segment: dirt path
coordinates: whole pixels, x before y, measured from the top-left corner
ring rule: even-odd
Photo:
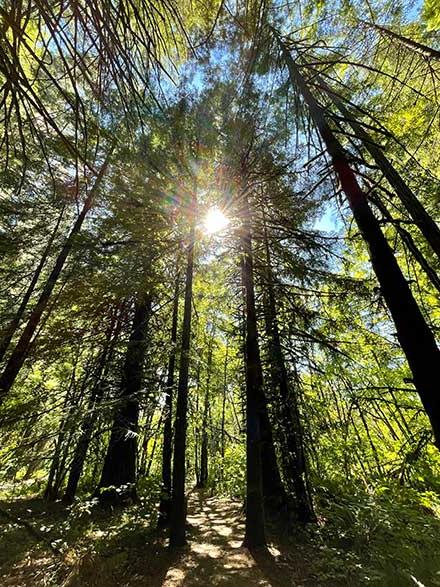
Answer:
[[[301,580],[299,567],[296,571],[283,558],[276,547],[270,545],[267,553],[251,554],[248,549],[242,547],[244,532],[244,519],[239,504],[228,499],[214,498],[204,498],[201,493],[193,492],[190,496],[188,506],[188,522],[190,526],[188,546],[178,561],[169,567],[161,587],[187,587],[198,586],[208,587],[215,586],[248,587],[259,586],[264,587],[297,586],[306,585]]]

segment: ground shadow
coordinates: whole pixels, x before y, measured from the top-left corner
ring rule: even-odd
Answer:
[[[161,587],[222,586],[227,587],[288,587],[292,585],[313,585],[307,581],[305,570],[298,562],[297,567],[287,563],[281,553],[271,544],[268,549],[251,552],[242,546],[244,535],[244,516],[241,503],[228,498],[208,497],[201,491],[192,491],[188,503],[189,543],[177,565],[170,566]]]
[[[1,585],[18,586],[56,584],[65,587],[114,587],[118,586],[173,587],[254,587],[288,587],[292,585],[318,585],[307,580],[304,559],[292,562],[272,543],[267,551],[250,551],[242,546],[244,534],[244,515],[241,502],[219,497],[211,497],[203,492],[193,490],[189,496],[188,511],[188,544],[184,549],[169,550],[166,530],[156,531],[152,516],[134,508],[106,511],[99,508],[72,520],[72,515],[60,504],[48,504],[42,500],[18,500],[7,505],[12,516],[24,517],[36,527],[49,527],[49,537],[56,538],[58,530],[64,529],[66,545],[62,556],[55,556],[44,544],[39,544],[19,525],[4,524],[3,547],[4,575],[0,581]]]

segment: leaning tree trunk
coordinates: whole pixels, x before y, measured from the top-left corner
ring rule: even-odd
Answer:
[[[440,51],[434,49],[395,32],[383,26],[365,21],[360,21],[361,24],[366,27],[374,30],[380,34],[389,38],[428,59],[433,59],[440,60]]]
[[[393,224],[397,233],[400,237],[402,241],[418,263],[432,284],[440,294],[440,277],[430,264],[416,244],[411,234],[401,226],[400,222],[393,219],[390,213],[379,197],[370,197],[370,199],[381,213],[385,221]]]
[[[111,434],[98,489],[98,495],[103,502],[116,503],[122,503],[136,498],[136,472],[137,438],[139,411],[139,393],[142,387],[144,364],[147,346],[147,339],[148,323],[151,312],[151,295],[143,293],[136,301],[131,335],[129,340],[122,374],[120,398],[115,410]]]
[[[180,274],[178,272],[176,276],[173,304],[171,332],[171,347],[168,365],[165,395],[164,418],[163,437],[162,460],[162,484],[159,510],[158,527],[168,526],[171,507],[171,501],[172,479],[171,471],[172,463],[172,410],[174,390],[174,381],[176,353],[179,301]]]
[[[56,441],[49,471],[48,478],[44,494],[44,498],[49,501],[55,501],[58,497],[58,489],[56,481],[59,474],[63,453],[66,449],[66,438],[70,427],[71,412],[76,403],[75,400],[75,377],[77,365],[77,359],[73,368],[68,389],[63,403],[62,414]]]
[[[2,361],[11,341],[15,334],[19,326],[25,312],[28,304],[39,278],[43,268],[46,263],[49,256],[52,245],[59,228],[65,209],[65,205],[63,205],[54,228],[49,238],[37,267],[34,272],[30,283],[29,284],[18,309],[11,321],[5,328],[2,334],[0,345],[0,361]]]
[[[386,178],[418,228],[440,260],[440,230],[438,226],[420,202],[407,184],[385,155],[382,149],[357,121],[353,113],[348,110],[342,102],[323,80],[319,79],[319,84],[323,87],[345,119],[351,127],[356,135],[362,142],[364,146]]]
[[[185,482],[186,468],[185,464],[186,454],[187,411],[188,401],[188,381],[190,357],[192,302],[193,272],[195,236],[195,211],[193,208],[187,255],[184,302],[184,309],[179,370],[179,379],[177,391],[174,448],[171,513],[170,526],[170,547],[178,547],[186,544],[186,532],[185,528],[186,518]],[[196,202],[194,197],[191,203],[195,209]]]
[[[83,469],[92,434],[98,415],[98,409],[104,396],[105,386],[105,376],[112,359],[115,345],[116,345],[122,326],[122,311],[117,307],[111,319],[106,339],[105,347],[101,354],[98,363],[94,377],[95,382],[88,401],[87,412],[81,426],[81,433],[75,448],[71,464],[65,492],[63,498],[63,502],[67,504],[72,504],[76,494],[77,488]]]
[[[309,109],[312,118],[326,146],[332,160],[332,164],[347,198],[354,217],[363,238],[368,247],[372,266],[380,285],[381,290],[396,327],[397,337],[404,352],[413,375],[414,384],[431,423],[437,447],[440,448],[440,395],[438,391],[438,382],[440,363],[440,353],[434,337],[417,304],[388,243],[382,232],[378,221],[370,209],[366,196],[359,186],[356,176],[349,164],[345,151],[326,121],[325,112],[315,99],[288,50],[277,34],[276,36],[289,71],[291,82],[296,85]]]
[[[307,481],[306,461],[303,448],[303,436],[297,398],[289,380],[282,347],[278,324],[277,307],[273,283],[274,278],[271,265],[271,258],[266,226],[264,219],[264,241],[266,256],[266,281],[264,285],[264,310],[266,329],[269,345],[269,356],[270,370],[273,389],[278,391],[278,396],[276,397],[277,413],[282,440],[282,449],[281,449],[285,480],[292,490],[295,497],[295,514],[297,519],[303,523],[314,521],[315,516]]]
[[[14,382],[27,356],[30,346],[32,338],[39,324],[41,317],[49,302],[53,290],[61,273],[67,258],[70,253],[87,214],[93,204],[94,198],[103,178],[109,164],[112,151],[111,149],[99,172],[94,184],[85,201],[80,214],[74,224],[69,235],[60,252],[50,275],[36,305],[30,315],[27,324],[10,356],[5,368],[0,378],[0,404],[4,401]]]

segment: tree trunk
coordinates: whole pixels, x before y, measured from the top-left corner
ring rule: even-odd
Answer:
[[[440,449],[440,396],[437,383],[440,363],[440,354],[433,335],[426,322],[417,304],[388,243],[382,232],[378,221],[370,209],[366,196],[359,186],[356,176],[350,167],[344,150],[326,121],[324,112],[311,93],[303,77],[298,70],[289,52],[277,35],[284,58],[289,69],[291,81],[301,93],[308,107],[312,118],[324,142],[331,157],[333,166],[346,196],[361,234],[368,247],[372,265],[380,285],[381,290],[396,327],[397,337],[404,352],[413,375],[414,383],[432,425],[436,445]]]
[[[274,442],[273,429],[269,414],[266,396],[262,387],[262,391],[260,417],[260,425],[262,444],[261,450],[262,466],[262,476],[264,503],[266,515],[279,521],[284,517],[288,503],[287,496],[281,478],[280,471],[278,465]],[[259,368],[261,375],[262,382],[262,375],[261,358]]]
[[[264,241],[266,256],[266,277],[264,303],[264,310],[267,336],[269,343],[269,352],[270,370],[273,388],[279,394],[276,398],[277,410],[276,410],[282,434],[282,459],[285,464],[284,471],[285,479],[293,491],[295,498],[295,513],[298,520],[303,523],[314,521],[315,517],[311,498],[307,484],[306,462],[303,447],[303,437],[297,398],[295,392],[291,390],[280,338],[278,323],[275,294],[273,286],[273,277],[270,251],[265,220],[264,221]]]
[[[150,440],[153,436],[157,436],[152,429],[152,424],[156,409],[156,404],[148,407],[144,410],[144,423],[142,431],[138,434],[138,445],[140,449],[138,447],[138,478],[142,477],[146,475],[146,469],[147,461],[149,457],[148,452],[148,445]],[[160,416],[159,420],[161,425],[162,421],[163,409],[160,412]]]
[[[151,295],[143,293],[136,301],[131,335],[129,340],[122,374],[120,400],[115,410],[112,430],[99,485],[98,492],[101,501],[112,503],[122,503],[136,498],[136,472],[137,438],[139,411],[139,393],[142,387],[145,355],[146,356],[148,323],[151,312]]]
[[[430,47],[408,38],[380,25],[361,20],[360,23],[364,26],[375,30],[379,33],[391,39],[396,41],[402,45],[429,59],[434,58],[432,59],[440,60],[440,51],[434,49]]]
[[[225,446],[225,430],[226,410],[227,388],[227,376],[228,372],[227,369],[229,349],[229,342],[227,339],[226,344],[223,371],[222,401],[221,415],[220,438],[220,450],[221,460],[219,470],[218,479],[222,485],[224,478],[224,468]]]
[[[48,478],[44,494],[44,498],[49,501],[55,501],[58,497],[58,493],[55,481],[59,470],[62,452],[69,424],[75,388],[75,376],[77,365],[76,363],[73,368],[68,389],[63,403],[62,418],[60,424],[49,471]]]
[[[440,230],[438,226],[428,213],[407,184],[385,155],[381,147],[377,145],[360,124],[356,120],[353,113],[349,112],[343,103],[320,78],[318,83],[323,87],[345,119],[351,127],[356,135],[362,142],[364,146],[369,153],[392,187],[418,228],[440,260]]]
[[[171,349],[168,364],[167,377],[165,393],[165,406],[163,436],[162,463],[162,486],[159,510],[158,527],[168,526],[171,508],[171,501],[172,479],[171,473],[172,461],[172,410],[174,390],[174,381],[176,354],[177,334],[178,320],[180,275],[178,271],[176,277],[173,304],[171,331]]]
[[[31,281],[25,293],[18,309],[15,315],[11,321],[6,327],[3,332],[0,344],[0,361],[2,361],[12,339],[22,319],[27,307],[29,301],[37,283],[42,270],[47,260],[54,240],[59,228],[65,209],[65,205],[63,205],[54,228],[37,267],[33,274]]]
[[[5,368],[0,378],[0,404],[3,402],[12,386],[25,360],[30,347],[31,341],[40,321],[41,317],[47,306],[54,288],[62,271],[66,260],[71,251],[86,216],[93,204],[94,198],[103,178],[109,164],[112,151],[111,149],[99,172],[94,184],[85,201],[82,209],[59,255],[36,305],[33,309],[29,317],[27,324],[10,356]]]
[[[201,427],[197,416],[194,419],[194,432],[193,430],[194,438],[194,470],[196,478],[196,487],[198,487],[200,483],[200,473],[199,460],[200,447]],[[195,380],[195,388],[198,389],[200,388],[201,373],[201,363],[199,360],[197,364]],[[194,412],[198,417],[199,411],[199,394],[196,394],[195,401]]]
[[[399,221],[394,221],[390,213],[379,197],[370,197],[370,199],[382,214],[385,220],[393,224],[397,233],[400,237],[402,241],[418,263],[432,284],[440,294],[440,278],[436,271],[431,266],[415,242],[411,234],[400,225]]]
[[[243,290],[245,301],[245,322],[246,326],[245,341],[246,414],[246,519],[244,545],[249,548],[266,546],[264,514],[264,508],[262,462],[262,433],[261,429],[262,393],[261,363],[260,359],[255,302],[253,257],[249,213],[249,207],[246,191],[242,195],[243,200],[244,216],[241,229],[240,240],[242,256],[241,267]]]
[[[186,544],[186,500],[185,496],[186,452],[187,415],[188,395],[188,380],[190,357],[193,273],[195,237],[195,210],[192,210],[192,214],[187,256],[187,262],[185,283],[184,308],[181,349],[179,367],[179,379],[177,393],[175,427],[173,471],[171,516],[170,525],[170,547],[178,547]],[[193,197],[192,205],[195,209],[196,204],[195,197]]]
[[[198,487],[202,489],[206,487],[208,480],[208,444],[209,440],[208,435],[208,424],[210,405],[210,385],[212,365],[212,360],[214,328],[212,329],[208,350],[207,373],[205,395],[204,410],[202,424],[202,437],[200,463],[200,475]]]
[[[157,445],[157,443],[159,435],[158,433],[162,426],[162,422],[164,414],[164,409],[162,409],[160,415],[157,430],[155,434],[154,435],[154,439],[153,444],[150,455],[148,455],[148,460],[147,465],[145,471],[145,477],[148,478],[150,474],[151,468],[153,463]]]
[[[226,408],[227,386],[227,369],[228,361],[229,345],[229,341],[227,341],[226,346],[224,363],[223,384],[222,406],[221,419],[221,455],[222,459],[221,472],[222,480],[223,478],[223,462],[225,455],[225,416]]]
[[[288,504],[287,496],[281,479],[274,442],[273,429],[269,414],[267,398],[264,389],[263,374],[257,333],[257,350],[258,359],[256,363],[256,369],[258,380],[258,393],[260,394],[259,407],[259,412],[261,443],[262,483],[264,502],[264,507],[266,515],[278,520],[285,515]],[[249,220],[249,240],[252,249],[252,240],[250,228],[250,223],[251,215],[247,197],[245,197],[244,204],[244,212]],[[254,289],[254,284],[253,265],[252,268],[252,286]],[[245,251],[245,243],[242,242],[242,250]],[[255,304],[255,293],[253,293]],[[255,317],[256,312],[254,307]]]
[[[87,408],[87,412],[81,427],[81,433],[75,448],[73,456],[66,488],[63,498],[63,502],[67,504],[73,503],[75,497],[78,484],[82,473],[93,430],[98,416],[98,409],[104,395],[105,387],[105,374],[111,362],[115,345],[118,339],[122,325],[121,314],[123,313],[117,308],[112,317],[108,331],[106,344],[100,358],[97,366],[94,385],[89,400]]]

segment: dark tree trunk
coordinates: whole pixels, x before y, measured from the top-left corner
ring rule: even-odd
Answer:
[[[277,519],[284,516],[287,506],[287,496],[282,482],[277,460],[273,434],[273,429],[268,410],[267,399],[262,388],[261,406],[260,415],[260,425],[262,445],[261,447],[262,469],[262,475],[264,502],[265,509],[267,516]],[[261,359],[259,369],[261,376],[261,381],[263,381],[262,374]]]
[[[255,298],[253,258],[252,244],[249,215],[249,208],[246,192],[243,197],[244,216],[241,229],[240,240],[242,256],[241,267],[243,290],[245,301],[245,323],[246,327],[245,340],[246,414],[246,520],[244,545],[249,548],[265,546],[266,542],[264,514],[263,480],[262,467],[262,444],[261,415],[263,408],[261,366],[258,338]]]
[[[200,470],[199,461],[201,429],[198,417],[194,418],[194,470],[196,478],[196,487],[198,487],[200,483]],[[200,388],[201,373],[201,363],[199,360],[197,364],[195,380],[195,388],[198,389]],[[196,394],[195,401],[195,414],[199,415],[199,394]]]
[[[173,304],[171,331],[171,349],[168,364],[167,377],[165,395],[163,439],[162,460],[162,486],[159,510],[158,527],[168,526],[171,508],[172,472],[172,410],[174,390],[174,383],[178,320],[179,298],[180,274],[177,272],[175,286]]]
[[[207,372],[204,408],[202,424],[202,437],[200,459],[200,475],[198,484],[198,488],[206,488],[208,480],[208,444],[209,440],[208,435],[208,424],[210,405],[210,386],[212,365],[213,339],[213,331],[211,334],[208,351]]]
[[[366,196],[359,186],[356,176],[350,167],[344,150],[326,121],[325,113],[314,98],[287,49],[277,36],[285,61],[288,66],[291,80],[300,92],[309,108],[310,113],[331,157],[333,166],[346,196],[361,234],[368,247],[372,265],[380,285],[381,290],[396,327],[397,337],[404,352],[413,375],[413,380],[432,426],[437,447],[440,448],[440,396],[437,383],[440,364],[440,354],[433,335],[422,314],[403,275],[390,247],[380,228],[379,222],[371,211]]]
[[[147,346],[147,339],[148,323],[151,312],[151,296],[143,293],[136,301],[131,335],[129,340],[122,374],[120,398],[115,411],[111,434],[98,489],[98,495],[102,501],[112,503],[123,502],[136,498],[136,470],[137,440],[139,409],[139,393],[142,387],[144,364]]]
[[[226,408],[227,386],[227,369],[228,361],[229,345],[227,340],[226,347],[224,363],[223,385],[222,407],[221,418],[221,455],[222,459],[221,472],[221,476],[223,480],[223,462],[225,454],[225,416]]]
[[[227,369],[229,350],[229,342],[227,339],[226,344],[224,363],[223,374],[222,403],[221,414],[220,439],[220,450],[221,460],[219,470],[218,478],[221,484],[223,483],[224,479],[224,468],[225,446],[225,430],[226,410],[227,388],[227,376],[228,372]]]
[[[401,226],[400,222],[393,219],[387,208],[378,197],[371,197],[370,199],[383,215],[384,219],[394,225],[396,231],[407,248],[411,253],[435,288],[440,294],[440,277],[430,264],[416,244],[411,234]]]
[[[262,483],[264,502],[264,508],[267,516],[276,519],[284,516],[288,505],[287,495],[282,482],[278,465],[274,441],[272,424],[270,418],[267,399],[264,389],[263,374],[257,333],[257,341],[258,359],[255,367],[258,379],[258,393],[260,394],[259,405],[259,412],[261,443]],[[251,215],[248,201],[246,196],[244,203],[244,211],[249,221],[249,239],[252,249],[252,238],[250,228],[250,223]],[[252,288],[254,284],[253,266],[252,267]],[[242,241],[242,251],[245,245]],[[255,292],[253,295],[255,300]]]
[[[33,274],[31,281],[25,293],[18,309],[15,315],[9,324],[5,328],[2,335],[0,345],[0,361],[2,361],[12,339],[19,326],[27,307],[29,301],[37,283],[43,268],[49,256],[52,245],[59,228],[65,209],[64,205],[61,210],[54,228],[37,267]]]
[[[200,458],[200,477],[198,487],[200,489],[205,489],[207,485],[209,473],[208,468],[208,434],[205,428],[202,434],[202,440]]]
[[[94,378],[94,385],[89,398],[86,415],[81,426],[81,433],[75,448],[70,469],[65,492],[63,498],[63,502],[67,504],[72,504],[76,494],[79,481],[82,473],[93,430],[98,416],[98,409],[104,395],[105,387],[105,375],[112,358],[115,345],[118,339],[122,325],[122,311],[117,307],[113,314],[108,331],[106,344],[99,360]]]
[[[194,216],[191,220],[191,226],[188,246],[184,301],[184,309],[179,370],[179,379],[177,391],[174,448],[171,515],[170,526],[170,547],[179,547],[186,544],[186,500],[185,496],[186,454],[187,413],[188,397],[188,381],[190,357],[191,333],[192,299],[193,273],[195,236],[195,220]],[[196,205],[195,198],[193,198],[192,206]],[[195,215],[195,209],[191,212]]]
[[[305,523],[316,520],[307,481],[306,461],[303,448],[303,437],[297,398],[289,380],[282,348],[278,324],[276,300],[273,284],[273,274],[271,266],[271,257],[266,228],[265,224],[264,229],[264,240],[266,256],[266,277],[264,301],[264,309],[266,329],[269,345],[269,358],[271,378],[273,387],[278,393],[275,402],[277,407],[276,413],[279,418],[279,428],[282,434],[281,451],[285,480],[292,490],[295,497],[295,516],[300,522]]]
[[[39,324],[41,317],[49,302],[53,290],[63,269],[66,260],[70,253],[87,214],[93,204],[94,198],[109,164],[112,151],[110,151],[99,172],[94,184],[85,201],[80,214],[74,224],[69,235],[60,252],[36,305],[33,309],[29,317],[27,324],[10,356],[5,368],[0,378],[0,404],[3,402],[12,386],[27,356],[30,346],[32,338]]]
[[[428,213],[407,184],[385,155],[381,147],[376,144],[373,138],[370,137],[361,125],[357,122],[353,113],[349,112],[342,102],[322,80],[319,80],[319,84],[324,88],[336,106],[362,143],[386,178],[392,187],[416,225],[418,227],[436,255],[440,260],[440,230],[438,226]]]
[[[58,497],[58,490],[56,481],[61,463],[63,450],[65,449],[65,441],[69,426],[75,386],[75,377],[76,365],[73,370],[69,385],[63,404],[63,416],[61,420],[49,471],[48,478],[44,494],[44,498],[49,501],[55,501]]]

